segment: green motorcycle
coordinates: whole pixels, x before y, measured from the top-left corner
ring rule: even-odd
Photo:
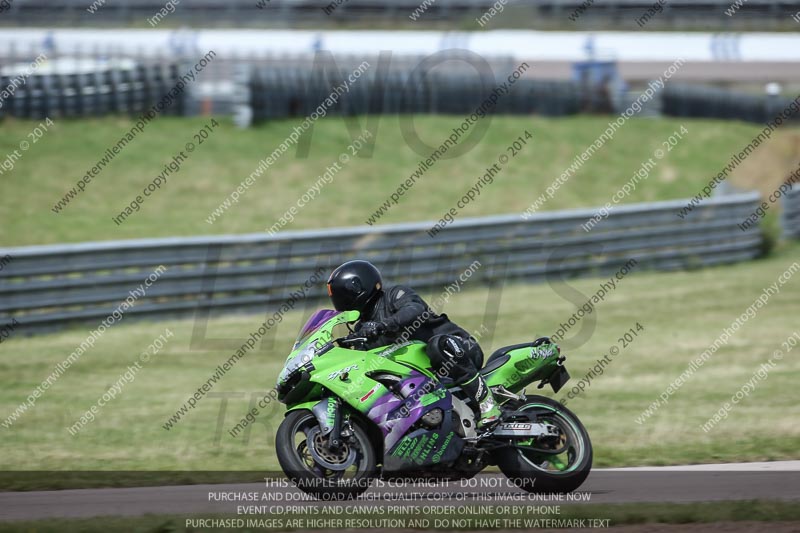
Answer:
[[[279,376],[276,388],[279,400],[289,408],[276,434],[276,449],[280,465],[287,476],[302,490],[324,500],[352,498],[368,489],[373,478],[432,478],[454,480],[471,478],[489,465],[496,465],[516,485],[530,492],[568,492],[576,490],[588,476],[592,463],[592,446],[584,426],[570,410],[551,398],[519,394],[526,385],[539,381],[539,389],[549,384],[556,393],[569,378],[559,347],[546,339],[504,347],[491,354],[481,372],[502,408],[502,420],[486,429],[476,429],[476,418],[467,396],[441,372],[434,372],[425,351],[426,343],[410,341],[370,350],[364,350],[366,339],[348,329],[360,317],[358,311],[320,310],[313,314],[302,329]],[[346,334],[335,339],[334,328],[345,329]]]

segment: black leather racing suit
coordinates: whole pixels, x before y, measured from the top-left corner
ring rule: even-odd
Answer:
[[[446,314],[436,314],[416,292],[405,286],[397,285],[383,290],[371,308],[365,309],[355,331],[359,330],[363,322],[370,321],[383,323],[387,332],[367,344],[368,349],[391,344],[399,340],[419,340],[427,343],[426,351],[435,370],[442,370],[441,375],[448,376],[458,385],[474,379],[483,363],[483,353],[477,342],[467,331],[450,321]]]

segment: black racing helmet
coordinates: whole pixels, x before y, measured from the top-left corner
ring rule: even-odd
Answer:
[[[327,282],[328,293],[336,310],[340,311],[355,310],[362,312],[377,299],[382,290],[382,279],[379,270],[370,262],[362,260],[352,260],[341,265],[332,272]]]

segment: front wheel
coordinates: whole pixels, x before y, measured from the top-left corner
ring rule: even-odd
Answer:
[[[376,455],[366,432],[356,419],[351,421],[352,435],[342,438],[343,444],[335,450],[328,447],[328,436],[322,436],[316,417],[309,410],[298,410],[289,413],[279,427],[276,436],[276,450],[279,462],[284,472],[302,491],[324,500],[337,500],[354,498],[368,489],[371,481],[376,476]]]
[[[555,426],[559,429],[560,436],[556,438],[552,437],[545,441],[516,442],[526,448],[505,447],[495,452],[494,457],[501,471],[514,483],[528,492],[541,493],[565,493],[574,491],[582,484],[590,472],[593,456],[592,445],[586,430],[575,414],[558,402],[549,398],[538,396],[528,396],[516,411],[535,411],[538,422],[542,422]]]

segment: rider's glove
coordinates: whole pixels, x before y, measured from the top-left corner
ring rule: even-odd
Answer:
[[[363,323],[359,329],[358,328],[358,333],[364,336],[369,340],[375,339],[381,336],[386,330],[386,326],[380,322],[368,321]]]

